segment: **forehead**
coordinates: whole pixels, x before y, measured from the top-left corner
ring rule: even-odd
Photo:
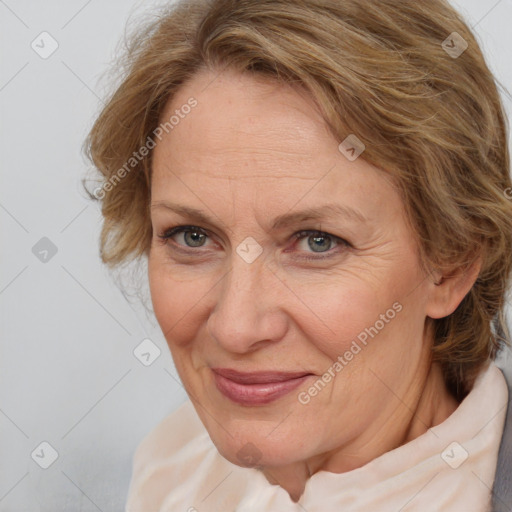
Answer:
[[[194,199],[190,187],[197,191],[199,198],[207,203],[212,201],[212,193],[232,202],[258,201],[276,208],[276,199],[282,202],[283,208],[290,207],[307,193],[303,201],[305,207],[313,206],[308,201],[317,201],[320,196],[336,200],[343,197],[346,203],[357,202],[358,195],[367,200],[369,194],[373,196],[373,206],[379,207],[379,197],[394,193],[384,173],[362,159],[350,162],[338,150],[339,141],[332,135],[313,99],[302,89],[245,74],[230,72],[218,73],[203,71],[182,87],[166,107],[162,117],[162,122],[179,114],[179,122],[163,137],[154,150],[152,200],[176,199],[186,196]],[[198,104],[191,109],[182,109],[192,97]]]
[[[160,151],[166,144],[168,156],[184,165],[207,157],[211,161],[237,161],[243,154],[247,163],[258,163],[262,172],[270,165],[271,175],[279,174],[280,165],[272,165],[277,161],[293,160],[310,162],[327,149],[336,149],[337,143],[329,134],[326,126],[312,99],[304,92],[297,88],[249,75],[225,72],[219,75],[212,72],[202,71],[181,89],[165,109],[163,119],[168,119],[193,96],[197,101],[197,106],[175,126],[164,144],[157,148],[155,158],[159,156]],[[238,178],[247,167],[243,166],[236,171]],[[186,161],[181,158],[184,154],[179,148],[187,148]],[[321,147],[317,144],[320,140],[324,141]],[[216,168],[216,175],[223,170]]]

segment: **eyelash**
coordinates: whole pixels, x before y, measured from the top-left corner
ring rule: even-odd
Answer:
[[[324,252],[318,252],[316,256],[301,256],[301,258],[308,260],[316,260],[316,261],[334,256],[339,251],[333,251],[337,247],[351,247],[350,243],[343,239],[329,233],[318,230],[302,230],[293,234],[293,238],[296,240],[301,240],[313,235],[328,237],[338,244],[334,248]],[[173,236],[179,233],[194,232],[208,236],[208,232],[198,226],[188,225],[179,225],[165,230],[158,235],[163,244],[167,244],[169,240],[171,240]],[[193,250],[195,252],[194,248],[175,244],[180,250],[189,253]],[[309,254],[315,254],[314,252]]]

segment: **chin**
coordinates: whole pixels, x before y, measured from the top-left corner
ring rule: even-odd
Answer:
[[[297,449],[301,443],[291,443],[292,437],[283,435],[273,438],[268,436],[266,429],[262,429],[256,420],[253,427],[244,430],[238,429],[232,437],[217,425],[212,429],[207,423],[207,429],[212,440],[220,454],[231,463],[244,467],[274,467],[287,465],[307,457],[306,453],[302,458]]]

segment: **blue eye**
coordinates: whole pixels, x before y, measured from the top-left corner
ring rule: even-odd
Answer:
[[[184,244],[180,243],[175,240],[178,245],[194,248],[204,246],[207,240],[208,236],[205,231],[198,227],[194,226],[177,226],[167,230],[159,236],[164,241],[172,239],[177,235],[182,234],[183,238]]]
[[[307,255],[298,256],[307,259],[319,259],[329,257],[339,253],[339,249],[345,248],[351,246],[348,242],[336,236],[317,230],[303,230],[294,234],[293,237],[297,240],[298,250],[292,252],[306,253]],[[171,239],[176,247],[184,250],[191,249],[197,249],[203,247],[208,247],[208,242],[210,237],[205,230],[199,227],[190,225],[182,225],[169,228],[157,236],[165,243]],[[289,249],[284,252],[291,252]]]
[[[294,234],[295,238],[299,241],[299,247],[302,242],[307,242],[307,247],[301,248],[307,252],[322,253],[328,253],[333,252],[332,249],[342,245],[348,246],[348,242],[333,235],[324,232],[313,230],[304,230]]]
[[[333,239],[328,235],[319,234],[315,235],[311,235],[307,237],[308,247],[314,252],[324,252],[329,250],[333,244]]]

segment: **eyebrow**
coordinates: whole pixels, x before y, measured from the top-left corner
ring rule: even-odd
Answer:
[[[275,218],[271,228],[273,231],[285,228],[290,225],[297,224],[301,222],[315,220],[323,220],[333,215],[344,217],[362,223],[368,222],[368,219],[358,211],[352,208],[338,204],[327,204],[320,207],[307,209],[295,212],[290,212],[279,216]],[[188,217],[206,224],[212,224],[210,217],[201,210],[165,201],[159,201],[151,204],[151,209],[156,208],[164,208],[172,211],[184,217]]]

